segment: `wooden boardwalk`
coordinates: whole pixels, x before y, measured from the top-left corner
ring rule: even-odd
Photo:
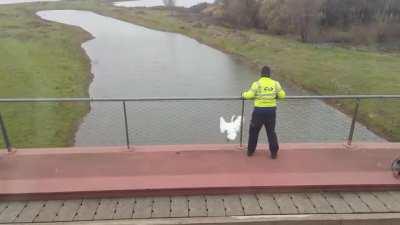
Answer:
[[[132,219],[181,218],[223,217],[242,216],[268,215],[341,214],[355,214],[400,213],[400,191],[382,191],[378,192],[318,192],[296,193],[267,193],[232,195],[214,195],[182,196],[150,197],[122,198],[87,199],[36,201],[0,201],[0,224],[20,223],[60,222],[113,220]]]

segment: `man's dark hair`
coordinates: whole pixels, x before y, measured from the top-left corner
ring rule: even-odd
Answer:
[[[261,76],[268,77],[272,76],[271,75],[271,70],[268,66],[264,66],[261,71]]]

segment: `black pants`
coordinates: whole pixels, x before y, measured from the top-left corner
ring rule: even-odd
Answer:
[[[249,137],[248,148],[248,152],[247,152],[249,156],[253,155],[256,149],[258,140],[259,133],[263,125],[265,126],[268,138],[269,148],[272,154],[278,153],[279,148],[278,139],[275,131],[276,117],[276,108],[255,108],[253,112],[250,126]]]

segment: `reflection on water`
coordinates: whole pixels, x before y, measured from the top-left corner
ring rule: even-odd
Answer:
[[[91,72],[95,75],[89,91],[91,97],[96,98],[178,97],[205,97],[238,96],[258,77],[246,66],[238,62],[232,57],[180,34],[156,31],[86,11],[60,10],[62,11],[42,11],[37,14],[44,19],[81,27],[96,37],[82,45],[92,62]],[[164,102],[127,102],[128,121],[131,140],[134,144],[226,143],[226,136],[220,133],[219,122],[221,116],[228,118],[241,113],[241,101],[210,101],[204,102],[194,101],[177,102],[168,101]],[[303,142],[307,141],[320,142],[343,141],[350,126],[350,119],[344,114],[320,101],[287,101],[280,104],[278,118],[278,132],[282,142]],[[115,103],[92,103],[90,112],[81,125],[75,137],[75,145],[123,145],[125,140],[122,104]],[[358,123],[356,140],[381,140],[374,134]],[[252,106],[247,102],[245,113],[245,131],[246,133]],[[282,83],[289,95],[297,95],[303,92]]]
[[[16,4],[21,3],[36,2],[48,2],[61,1],[59,0],[0,0],[0,5],[3,4]]]
[[[124,7],[150,7],[163,6],[165,5],[163,0],[137,0],[135,1],[128,1],[114,2],[114,5]],[[209,3],[214,3],[215,0],[175,0],[175,6],[180,7],[184,7],[188,8],[197,4],[206,2]]]

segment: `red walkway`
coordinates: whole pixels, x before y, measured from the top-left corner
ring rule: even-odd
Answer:
[[[271,191],[317,189],[343,189],[396,188],[400,187],[400,181],[394,178],[390,169],[391,162],[400,155],[400,144],[389,144],[365,143],[356,145],[354,149],[348,150],[341,144],[290,144],[282,145],[278,160],[270,160],[264,151],[258,151],[256,155],[250,158],[235,146],[229,145],[154,146],[137,147],[133,152],[121,148],[51,149],[41,150],[37,149],[21,150],[8,154],[3,151],[0,155],[0,198],[23,198],[68,197],[141,195],[237,193],[271,190]]]

